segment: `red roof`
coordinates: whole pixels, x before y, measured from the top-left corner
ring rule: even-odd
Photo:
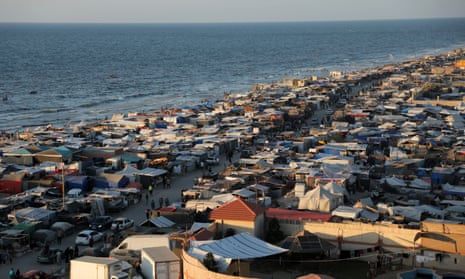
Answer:
[[[265,213],[267,218],[274,218],[288,220],[296,220],[315,221],[326,222],[331,218],[331,214],[327,213],[314,212],[304,211],[291,210],[280,208],[268,208]]]
[[[254,221],[256,217],[264,213],[265,209],[255,204],[247,202],[241,199],[237,199],[233,201],[223,205],[214,210],[210,214],[210,219],[215,220],[226,220],[247,221]]]
[[[199,241],[212,240],[214,236],[214,233],[209,231],[204,228],[203,228],[191,236],[190,240],[195,240]]]

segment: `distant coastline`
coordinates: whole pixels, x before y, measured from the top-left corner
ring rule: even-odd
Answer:
[[[0,95],[7,95],[8,99],[0,108],[4,120],[0,125],[0,130],[14,131],[47,124],[64,125],[71,122],[109,117],[113,114],[157,109],[163,106],[174,107],[196,104],[204,100],[215,100],[222,97],[224,92],[248,92],[254,83],[274,83],[285,78],[299,78],[316,75],[324,78],[332,70],[351,72],[414,59],[428,55],[435,55],[465,46],[465,18],[454,19],[372,21],[326,22],[183,24],[20,24],[0,23],[0,36],[5,39],[0,43],[0,52],[5,54],[0,60],[0,64],[5,65],[0,72]],[[32,96],[30,91],[38,91]]]

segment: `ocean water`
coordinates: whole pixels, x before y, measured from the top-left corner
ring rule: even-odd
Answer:
[[[353,71],[444,52],[465,46],[465,19],[435,19],[425,20],[282,23],[226,24],[0,24],[0,96],[8,96],[8,100],[0,103],[0,129],[10,131],[51,123],[60,125],[81,120],[109,117],[114,113],[146,111],[164,106],[176,107],[198,104],[204,100],[215,100],[223,97],[224,92],[246,92],[256,83],[268,83],[288,77],[299,77],[315,75],[326,76],[330,70]]]

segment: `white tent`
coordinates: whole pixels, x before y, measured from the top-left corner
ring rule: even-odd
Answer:
[[[387,183],[389,186],[394,187],[405,187],[407,186],[406,182],[402,179],[401,179],[394,177],[387,177],[380,180],[380,183]]]
[[[363,209],[346,206],[339,206],[331,212],[331,215],[334,216],[338,216],[343,218],[352,219],[354,219],[353,220],[358,218],[360,213]]]
[[[136,175],[140,170],[131,166],[132,165],[126,165],[124,169],[118,172],[115,173],[122,175],[123,175],[129,178],[130,182],[135,182],[135,179]]]
[[[299,203],[298,208],[300,210],[309,210],[325,212],[330,212],[339,205],[343,203],[341,196],[332,194],[321,187],[317,187],[312,190],[307,192],[304,197],[299,199]]]
[[[348,196],[348,193],[346,189],[335,182],[333,181],[332,181],[322,185],[321,186],[321,187],[332,194],[340,195],[345,196],[343,195]]]

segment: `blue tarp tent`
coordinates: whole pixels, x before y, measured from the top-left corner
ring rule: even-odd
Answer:
[[[325,146],[323,150],[325,151],[323,153],[330,155],[340,155],[341,153],[342,152],[347,150],[344,148],[332,146]]]
[[[100,175],[102,176],[96,177],[96,178],[94,187],[99,188],[122,188],[128,185],[130,181],[129,182],[129,178],[124,175],[118,174],[104,173]]]
[[[52,210],[43,209],[43,208],[28,207],[26,208],[14,210],[11,214],[15,217],[19,224],[20,223],[30,223],[38,221],[41,222],[46,225],[51,225],[56,219],[56,211]]]
[[[319,159],[327,157],[334,156],[334,154],[321,153],[317,153],[316,155],[315,153],[314,159]]]
[[[168,125],[167,123],[155,123],[154,126],[155,128],[160,129],[165,129],[169,126]]]
[[[434,167],[432,171],[431,177],[433,185],[434,184],[443,184],[447,182],[452,182],[455,171],[453,168],[446,168],[438,167]]]
[[[90,177],[86,176],[65,176],[65,185],[67,189],[67,190],[75,188],[80,189],[85,192],[91,190],[90,179],[91,181]]]

